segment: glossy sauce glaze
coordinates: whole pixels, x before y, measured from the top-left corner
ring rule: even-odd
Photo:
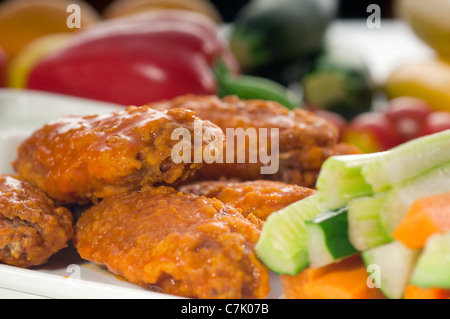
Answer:
[[[260,235],[260,228],[243,217],[240,211],[217,200],[190,194],[182,194],[169,187],[145,187],[140,191],[107,198],[84,213],[77,222],[74,243],[81,257],[96,263],[106,265],[110,271],[125,278],[129,281],[145,287],[158,287],[166,293],[195,298],[265,298],[270,291],[268,270],[258,259],[254,251],[254,247]]]
[[[23,142],[18,149],[18,156],[13,166],[21,176],[42,188],[53,198],[64,203],[82,203],[140,188],[145,185],[151,185],[165,183],[170,184],[188,177],[192,171],[198,169],[202,163],[173,162],[171,156],[172,149],[179,141],[172,138],[173,131],[178,128],[186,129],[191,134],[192,152],[194,152],[194,125],[201,123],[201,133],[209,132],[220,139],[223,135],[221,129],[207,121],[203,121],[196,117],[192,111],[180,109],[165,111],[154,110],[145,106],[141,107],[132,106],[120,111],[103,115],[92,115],[81,117],[74,116],[64,117],[48,123]],[[200,149],[207,145],[206,141],[201,141]]]
[[[43,264],[55,253],[66,246],[73,234],[72,215],[70,211],[63,207],[58,207],[44,192],[28,183],[14,176],[0,175],[0,261],[10,265],[22,267],[29,267]]]

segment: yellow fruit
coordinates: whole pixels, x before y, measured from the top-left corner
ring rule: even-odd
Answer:
[[[440,54],[443,55],[450,56],[450,20],[449,16],[450,12],[450,0],[397,0],[396,7],[398,13],[411,27],[416,34],[420,38],[426,43]]]
[[[413,62],[398,66],[391,74],[388,78],[385,84],[385,89],[386,93],[389,98],[394,98],[402,96],[410,96],[420,98],[428,102],[434,110],[446,111],[450,111],[450,64],[439,58],[434,60]]]
[[[53,33],[67,33],[79,30],[78,28],[68,28],[67,21],[73,11],[67,11],[69,5],[76,4],[80,6],[81,27],[97,22],[100,18],[97,12],[88,4],[80,0],[9,0],[0,4],[0,44],[11,58],[15,56],[21,49],[31,41],[42,36]]]
[[[220,14],[214,5],[209,0],[115,0],[104,10],[104,16],[108,19],[140,13],[152,10],[177,9],[182,10],[186,10],[204,14],[219,24],[222,20]]]
[[[32,41],[21,50],[8,64],[6,78],[6,86],[14,88],[26,88],[29,75],[33,67],[44,57],[62,47],[67,43],[72,34],[70,33],[56,33],[54,34],[50,34],[36,39]]]

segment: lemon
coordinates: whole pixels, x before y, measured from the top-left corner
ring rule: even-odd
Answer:
[[[440,59],[429,59],[431,60],[410,62],[400,65],[394,69],[386,81],[384,89],[389,98],[394,98],[402,96],[408,96],[420,98],[426,101],[434,110],[441,111],[450,111],[450,63]]]
[[[396,5],[396,9],[400,17],[407,22],[418,37],[441,55],[450,57],[450,21],[449,17],[450,13],[450,0],[397,0]]]

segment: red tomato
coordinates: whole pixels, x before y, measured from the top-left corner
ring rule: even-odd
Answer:
[[[433,111],[431,107],[424,101],[420,99],[412,97],[400,97],[390,101],[385,113],[387,119],[391,121],[402,143],[424,135],[425,123],[427,118]]]
[[[446,130],[450,129],[450,112],[439,111],[435,111],[437,112],[434,112],[428,116],[425,122],[424,134],[426,135],[440,132]]]
[[[343,141],[354,145],[360,148],[360,150],[366,153],[369,153],[387,150],[400,144],[400,140],[391,122],[381,113],[370,112],[368,113],[363,113],[354,118],[345,131],[343,137]]]

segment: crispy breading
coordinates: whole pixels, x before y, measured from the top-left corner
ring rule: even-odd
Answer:
[[[176,128],[186,129],[192,135],[190,140],[192,153],[198,148],[204,149],[209,142],[202,140],[199,145],[194,145],[195,125],[200,123],[200,133],[208,133],[219,139],[224,137],[221,129],[207,121],[201,121],[192,111],[177,109],[162,112],[144,106],[140,107],[129,107],[124,110],[104,115],[74,116],[64,117],[48,123],[36,131],[19,146],[17,159],[12,165],[22,177],[45,190],[52,198],[66,204],[73,203],[80,204],[137,189],[143,186],[164,183],[170,184],[184,179],[201,166],[203,162],[185,161],[175,163],[172,159],[172,149],[180,140],[172,139],[172,134]]]
[[[254,251],[254,247],[260,235],[260,229],[243,217],[239,211],[217,200],[195,195],[181,193],[172,188],[162,186],[157,188],[146,187],[141,190],[107,198],[86,211],[76,223],[74,243],[81,257],[95,263],[106,265],[109,270],[131,282],[146,287],[156,287],[166,293],[195,298],[265,298],[270,291],[268,271],[258,259]]]
[[[203,196],[210,198],[215,198],[223,202],[241,210],[245,218],[251,214],[261,220],[265,221],[270,214],[283,208],[291,204],[314,194],[314,190],[296,185],[292,185],[281,182],[261,180],[241,182],[230,180],[223,180],[219,181],[203,181],[181,186],[179,190],[184,193],[190,193]]]
[[[0,261],[10,265],[26,268],[43,264],[54,254],[61,249],[67,246],[67,242],[72,238],[73,233],[72,216],[70,211],[63,207],[58,207],[44,192],[25,181],[21,180],[14,176],[0,175]]]
[[[230,163],[225,158],[222,163],[214,163],[206,165],[196,172],[194,180],[214,180],[221,177],[230,178],[237,178],[241,180],[254,180],[258,179],[277,180],[308,187],[314,187],[322,163],[329,157],[345,150],[352,153],[359,152],[355,147],[346,146],[342,147],[338,142],[338,129],[332,124],[308,111],[299,109],[290,110],[276,102],[259,100],[242,100],[233,95],[221,99],[215,96],[202,96],[188,95],[179,97],[169,101],[163,101],[149,104],[150,107],[161,110],[166,110],[176,108],[183,108],[192,110],[202,119],[209,120],[220,127],[226,134],[228,129],[254,129],[259,140],[261,129],[267,129],[267,143],[260,143],[254,151],[249,144],[244,146],[235,144],[234,155],[234,161]],[[277,171],[273,173],[262,173],[261,168],[269,165],[260,159],[252,162],[250,158],[250,154],[266,152],[271,149],[272,129],[278,129],[278,154],[279,166]],[[239,163],[237,156],[244,154],[246,159],[245,163]],[[226,152],[225,144],[224,159]]]

